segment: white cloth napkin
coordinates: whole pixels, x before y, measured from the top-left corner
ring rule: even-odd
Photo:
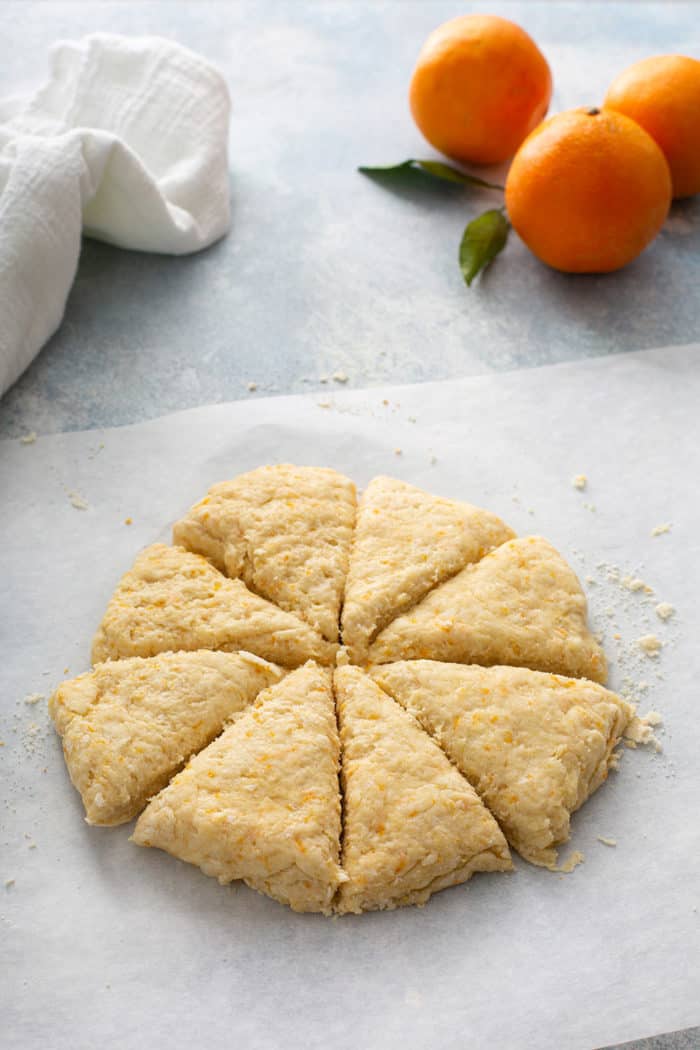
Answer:
[[[60,324],[77,265],[82,233],[130,249],[176,254],[190,253],[206,247],[226,233],[230,221],[227,154],[229,97],[223,76],[203,58],[173,42],[155,37],[133,38],[96,33],[76,42],[58,42],[50,52],[50,81],[23,105],[11,98],[0,102],[0,395],[16,380]]]

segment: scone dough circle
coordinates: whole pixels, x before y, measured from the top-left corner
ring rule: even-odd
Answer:
[[[225,882],[237,879],[299,911],[347,913],[425,902],[433,892],[468,880],[474,873],[512,869],[509,847],[534,864],[556,869],[558,846],[569,839],[571,817],[617,764],[617,747],[634,710],[606,687],[606,656],[588,627],[586,598],[574,571],[542,536],[519,537],[496,515],[471,504],[434,496],[395,478],[376,477],[358,499],[353,481],[328,467],[263,466],[215,486],[173,526],[173,545],[156,544],[143,550],[118,585],[93,640],[93,670],[59,686],[49,701],[71,779],[82,797],[88,822],[105,826],[138,819],[132,841],[161,848]]]

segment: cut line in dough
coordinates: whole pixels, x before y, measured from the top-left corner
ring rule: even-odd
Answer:
[[[98,664],[93,671],[61,684],[49,700],[49,711],[62,741],[64,755],[72,782],[81,795],[89,824],[111,826],[129,821],[143,809],[149,797],[162,789],[191,755],[203,749],[222,729],[226,721],[245,708],[259,692],[280,679],[284,673],[279,668],[255,656],[202,650],[194,652],[167,653],[151,658],[134,658]]]
[[[208,649],[231,651],[245,650],[287,667],[296,667],[310,659],[332,664],[338,647],[324,639],[307,624],[250,591],[242,581],[226,578],[203,557],[180,548],[156,544],[145,549],[137,558],[132,569],[124,575],[110,601],[93,643],[93,662],[136,656],[152,656],[165,651]]]
[[[335,670],[334,679],[342,748],[341,776],[344,800],[344,817],[342,863],[348,879],[340,888],[336,909],[341,913],[394,908],[400,905],[425,902],[433,892],[466,881],[477,871],[507,871],[512,867],[507,844],[495,821],[468,783],[414,719],[358,668],[347,666]]]
[[[382,665],[371,670],[372,678],[420,722],[467,778],[502,827],[511,846],[532,863],[556,869],[557,847],[569,839],[570,817],[605,780],[614,762],[613,754],[633,714],[632,706],[597,683],[511,667],[487,668],[422,660]]]
[[[340,836],[339,743],[331,687],[331,671],[309,663],[264,692],[220,737],[198,754],[150,804],[138,820],[132,839],[139,845],[156,847],[198,867],[224,884],[242,878],[249,886],[300,911],[331,912],[336,889],[345,877],[339,865]]]
[[[508,541],[431,592],[409,613],[397,619],[380,634],[368,652],[371,663],[383,663],[409,659],[428,659],[484,665],[513,665],[605,682],[607,671],[604,653],[587,626],[587,603],[577,577],[561,556],[544,538],[534,536]]]
[[[305,621],[332,643],[338,641],[340,610],[356,514],[356,493],[353,481],[331,469],[283,464],[262,467],[215,486],[173,528],[173,542],[210,559],[217,569],[233,578],[241,578],[249,589]]]
[[[371,480],[360,501],[342,612],[342,637],[354,663],[365,663],[369,644],[381,629],[424,597],[431,589],[513,536],[513,531],[494,514],[468,504],[437,497],[397,479],[381,476]]]

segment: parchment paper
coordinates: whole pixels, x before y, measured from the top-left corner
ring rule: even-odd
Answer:
[[[2,626],[0,872],[1,1040],[6,1049],[122,1047],[135,1050],[185,1046],[355,1050],[451,1048],[578,1050],[700,1023],[700,859],[698,726],[700,369],[696,346],[441,384],[217,405],[118,430],[61,435],[0,446]],[[604,632],[616,685],[664,714],[663,752],[625,750],[620,769],[573,820],[573,845],[586,860],[570,875],[550,874],[519,861],[513,876],[483,876],[434,897],[425,908],[333,920],[299,915],[243,887],[223,888],[188,865],[128,843],[129,828],[90,829],[67,777],[43,702],[24,702],[87,668],[90,639],[114,585],[142,545],[168,537],[170,523],[211,484],[264,462],[326,463],[351,474],[361,486],[379,471],[497,510],[521,533],[542,532],[565,553],[588,584],[595,628]],[[642,655],[634,640],[653,632],[665,643],[657,660]],[[671,602],[678,612],[664,624],[653,611],[657,601]],[[619,581],[629,574],[655,591],[631,591]],[[582,492],[570,483],[581,472],[589,478]],[[652,537],[653,527],[671,522],[671,530]]]

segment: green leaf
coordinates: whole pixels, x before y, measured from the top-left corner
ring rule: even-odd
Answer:
[[[465,186],[491,189],[503,191],[504,187],[484,180],[476,176],[466,173],[439,161],[423,160],[413,158],[394,165],[384,166],[359,166],[358,171],[372,177],[376,177],[389,180],[411,172],[423,173],[436,179]]]
[[[470,222],[465,229],[460,245],[459,254],[460,267],[466,284],[470,286],[475,277],[489,265],[505,246],[511,226],[502,209],[490,209]]]

